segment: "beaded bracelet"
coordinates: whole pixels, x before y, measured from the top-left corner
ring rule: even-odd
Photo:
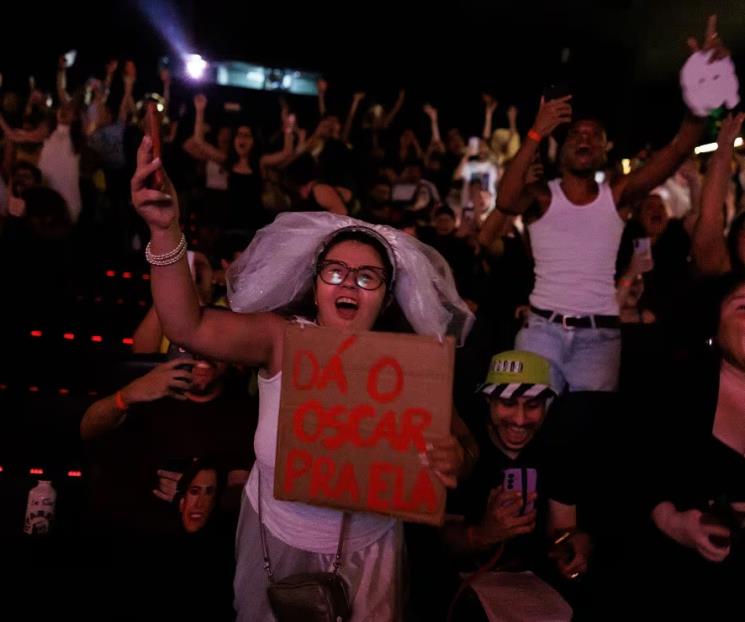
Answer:
[[[145,251],[145,257],[149,264],[156,266],[166,266],[171,265],[179,261],[187,252],[187,243],[183,233],[177,246],[172,250],[166,253],[157,255],[152,253],[151,248],[151,242],[148,242]]]

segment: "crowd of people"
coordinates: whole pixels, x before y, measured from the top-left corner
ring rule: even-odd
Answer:
[[[571,93],[542,97],[533,120],[509,106],[504,127],[494,128],[498,101],[483,93],[483,133],[465,138],[458,127],[442,127],[432,103],[410,101],[404,88],[387,108],[357,91],[343,115],[326,105],[334,85],[319,79],[314,107],[278,95],[276,124],[258,127],[252,122],[250,96],[237,108],[197,90],[174,101],[170,72],[162,68],[160,93],[140,93],[134,62],[110,60],[100,79],[69,85],[62,56],[54,94],[3,92],[0,107],[3,153],[0,180],[0,286],[17,313],[68,305],[104,265],[151,266],[152,307],[137,307],[132,348],[144,368],[80,412],[80,432],[88,457],[86,522],[92,542],[114,542],[113,548],[91,546],[86,558],[90,568],[119,567],[107,579],[90,574],[91,612],[116,600],[123,618],[148,610],[153,616],[267,621],[275,618],[266,590],[271,578],[337,569],[347,585],[352,620],[601,620],[706,611],[709,619],[732,619],[744,610],[736,586],[745,571],[745,271],[745,157],[734,148],[745,113],[723,114],[714,153],[694,156],[708,124],[700,109],[688,111],[669,143],[623,163],[614,157],[602,120],[573,113]],[[451,431],[433,442],[423,460],[448,490],[446,522],[439,528],[275,499],[273,489],[285,327],[294,323],[358,331],[407,332],[458,340]],[[711,18],[702,43],[690,42],[692,54],[704,54],[712,66],[730,60]],[[145,115],[148,101],[160,110],[162,153],[157,158]],[[430,124],[426,137],[400,123],[402,108],[417,108]]]

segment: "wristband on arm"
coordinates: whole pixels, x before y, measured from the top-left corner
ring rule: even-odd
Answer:
[[[117,410],[123,413],[128,412],[128,406],[124,400],[122,394],[121,390],[116,392],[114,399],[115,405]]]
[[[527,133],[527,138],[536,142],[539,143],[541,142],[543,138],[541,134],[536,130],[532,127]]]

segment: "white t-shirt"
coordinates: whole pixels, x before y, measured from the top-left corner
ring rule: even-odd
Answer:
[[[212,160],[208,160],[206,164],[206,188],[216,190],[227,191],[228,187],[229,173],[218,163]]]
[[[341,511],[302,503],[278,500],[273,495],[277,439],[282,373],[278,373],[269,379],[259,375],[259,416],[254,442],[256,460],[245,487],[246,494],[254,509],[258,513],[258,489],[261,484],[261,502],[262,522],[273,535],[287,544],[296,548],[322,554],[333,554],[337,550],[342,517]],[[344,551],[353,551],[365,548],[376,541],[396,525],[396,521],[391,518],[372,514],[350,513],[345,530]]]

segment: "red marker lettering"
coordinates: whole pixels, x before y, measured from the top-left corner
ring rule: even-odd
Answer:
[[[311,467],[312,457],[310,453],[301,449],[293,449],[288,454],[285,466],[284,489],[286,493],[292,492],[297,479],[308,473]]]
[[[332,498],[332,493],[329,487],[329,482],[333,476],[336,470],[335,462],[326,456],[315,457],[312,467],[311,476],[310,495],[316,497]]]
[[[309,443],[313,443],[317,441],[323,430],[322,422],[324,410],[321,404],[318,400],[312,399],[298,406],[293,415],[293,430],[295,437],[304,442]],[[315,430],[312,432],[308,432],[305,425],[308,413],[315,413]]]
[[[293,363],[292,379],[294,388],[300,390],[309,390],[316,384],[319,371],[319,364],[313,352],[306,350],[300,350],[295,352]],[[310,379],[301,383],[301,376],[303,364],[303,357],[310,363],[312,369]]]
[[[426,452],[426,446],[423,433],[430,425],[432,420],[432,416],[430,412],[424,409],[413,407],[404,411],[401,418],[401,434],[397,440],[395,448],[401,451],[406,451],[411,444],[420,452]]]
[[[393,357],[381,357],[372,367],[368,375],[367,389],[369,396],[377,402],[382,403],[387,403],[392,401],[399,396],[403,389],[403,372],[399,363]],[[391,368],[395,375],[395,382],[393,387],[390,391],[381,390],[379,386],[379,375],[387,367]]]
[[[384,474],[391,470],[391,466],[386,463],[377,462],[372,464],[370,468],[368,490],[367,506],[372,510],[386,512],[390,507],[390,502],[381,496],[388,491],[389,486]]]
[[[409,509],[412,511],[430,513],[435,513],[437,502],[437,497],[436,492],[433,486],[429,472],[426,468],[421,468],[418,473],[409,501]]]
[[[345,376],[341,359],[341,355],[355,343],[357,337],[353,335],[343,341],[335,353],[323,369],[317,384],[318,390],[323,390],[332,382],[336,383],[342,395],[346,395],[348,390],[348,384]]]
[[[331,497],[337,500],[342,500],[342,497],[347,497],[348,501],[355,504],[359,504],[360,496],[357,480],[355,473],[354,466],[350,463],[345,463],[340,473],[336,485],[331,493]]]

